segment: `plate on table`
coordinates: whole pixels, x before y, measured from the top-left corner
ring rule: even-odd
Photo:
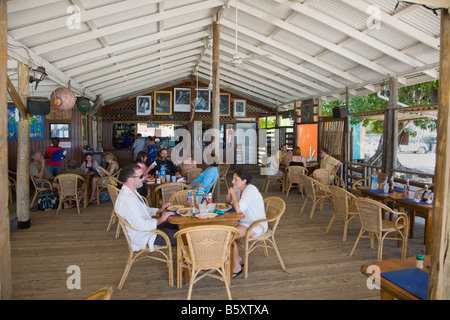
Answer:
[[[175,212],[179,209],[181,209],[185,207],[182,205],[173,205],[167,208],[167,210],[171,211],[175,211]]]
[[[229,204],[225,203],[216,203],[215,206],[215,210],[219,211],[223,211],[224,212],[229,210],[233,207]]]
[[[187,217],[192,216],[192,213],[190,208],[181,208],[176,211],[179,215]]]
[[[208,219],[216,217],[218,215],[215,213],[199,213],[195,215],[197,216],[196,217],[200,218],[201,219]]]

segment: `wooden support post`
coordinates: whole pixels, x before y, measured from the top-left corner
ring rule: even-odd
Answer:
[[[213,35],[212,60],[213,58],[212,67],[212,127],[214,134],[213,140],[215,152],[215,158],[217,163],[222,163],[223,157],[222,150],[220,150],[220,105],[220,25],[217,21],[213,21]],[[215,194],[213,195],[213,199],[218,201],[220,194],[220,181],[218,181],[215,190]]]
[[[450,15],[447,9],[441,9],[440,57],[438,118],[437,122],[438,136],[436,154],[436,160],[434,188],[434,204],[432,228],[433,240],[432,238],[431,268],[429,282],[428,299],[439,300],[450,300],[450,249],[449,245],[450,239],[450,192],[449,188],[450,180],[450,110]]]
[[[396,109],[398,100],[398,80],[395,78],[390,78],[389,83],[389,88],[390,94],[388,107],[385,112],[384,128],[383,135],[383,158],[382,165],[385,173],[390,174],[391,170],[396,168],[396,162],[398,143],[398,117]]]
[[[30,227],[30,179],[29,175],[30,153],[29,147],[30,143],[29,135],[30,131],[30,122],[28,116],[24,117],[20,117],[18,125],[17,156],[17,193],[16,209],[18,220],[18,228],[25,229]],[[19,95],[24,106],[26,106],[27,98],[29,95],[29,84],[28,80],[29,72],[29,67],[19,62]]]
[[[4,186],[3,191],[0,195],[0,289],[0,300],[8,300],[12,298],[12,282],[11,259],[10,236],[10,229],[8,203],[8,193],[5,186],[8,186],[8,165],[7,161],[8,157],[7,142],[7,114],[6,110],[7,102],[7,17],[7,0],[0,0],[0,103],[5,109],[0,114],[0,154],[2,161],[0,161],[0,185]]]

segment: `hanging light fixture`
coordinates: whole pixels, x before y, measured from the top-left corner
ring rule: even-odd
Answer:
[[[39,83],[43,80],[44,80],[47,75],[43,66],[40,66],[35,69],[32,69],[33,73],[33,76],[30,76],[29,79],[29,83],[31,83],[36,82],[35,89],[36,90]]]
[[[384,97],[385,96],[389,97],[390,95],[389,87],[388,83],[387,83],[383,81],[383,84],[382,82],[380,86],[381,88],[381,93]]]

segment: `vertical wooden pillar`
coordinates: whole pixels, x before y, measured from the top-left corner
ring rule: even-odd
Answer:
[[[385,112],[384,128],[383,135],[383,158],[382,165],[385,173],[390,174],[391,170],[396,168],[396,164],[398,144],[398,116],[396,111],[398,99],[398,80],[395,78],[390,78],[389,83],[389,88],[390,94],[388,107]]]
[[[16,208],[18,219],[18,227],[22,229],[30,228],[30,197],[29,193],[30,187],[29,166],[30,162],[30,152],[29,148],[30,142],[29,136],[30,130],[30,122],[28,116],[21,116],[18,125],[17,156],[17,195]],[[19,95],[25,108],[29,94],[29,84],[28,80],[29,72],[29,67],[19,62]]]
[[[434,206],[432,228],[432,239],[431,268],[429,282],[428,299],[439,300],[450,300],[450,249],[449,245],[450,237],[450,192],[449,188],[450,180],[450,119],[449,115],[450,109],[450,16],[447,9],[441,9],[440,57],[440,67],[438,115],[437,126],[438,134],[436,154],[435,180],[434,183]]]
[[[10,235],[9,213],[8,206],[8,194],[6,186],[8,185],[8,166],[7,161],[8,157],[7,142],[7,114],[6,110],[7,102],[7,0],[0,0],[0,104],[3,109],[0,113],[0,156],[2,160],[0,163],[0,183],[3,187],[3,192],[0,193],[0,289],[0,300],[12,299],[12,283],[11,260]]]
[[[223,159],[223,150],[220,149],[220,25],[217,21],[213,21],[213,49],[212,60],[213,58],[212,67],[212,127],[214,134],[214,147],[216,156],[215,157],[217,163],[222,163]],[[215,194],[213,195],[213,199],[218,200],[220,193],[220,183],[218,180],[215,190]]]

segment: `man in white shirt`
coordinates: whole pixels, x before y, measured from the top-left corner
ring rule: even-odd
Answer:
[[[142,198],[136,190],[142,186],[144,181],[143,171],[137,164],[129,164],[122,169],[119,179],[124,182],[115,204],[115,211],[129,223],[135,230],[127,229],[129,235],[133,251],[144,249],[148,246],[152,252],[154,249],[154,245],[166,245],[165,241],[161,236],[154,234],[151,230],[155,229],[168,219],[173,213],[165,209],[172,204],[167,203],[159,209],[148,207]],[[176,240],[173,235],[179,230],[170,228],[158,228],[169,235],[172,246],[176,245]],[[154,218],[158,213],[162,213],[160,218]]]

